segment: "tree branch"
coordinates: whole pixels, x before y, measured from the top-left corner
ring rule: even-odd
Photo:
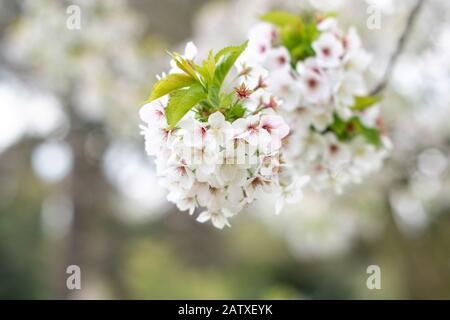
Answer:
[[[409,14],[405,28],[402,34],[399,39],[395,50],[391,56],[387,66],[384,74],[381,80],[377,86],[371,91],[371,95],[376,95],[382,92],[387,86],[389,82],[396,64],[400,55],[401,55],[404,49],[406,43],[410,35],[417,17],[423,6],[425,0],[417,0],[417,2]]]

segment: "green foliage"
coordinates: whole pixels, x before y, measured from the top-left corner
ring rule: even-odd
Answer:
[[[359,96],[355,97],[355,101],[354,105],[351,108],[356,111],[361,111],[366,109],[372,106],[381,101],[382,97],[380,96],[368,96],[364,97]]]
[[[246,109],[239,103],[236,103],[231,107],[227,109],[225,109],[224,115],[227,120],[229,121],[233,121],[243,117],[245,113]]]
[[[335,133],[339,140],[344,141],[348,141],[352,139],[357,136],[363,136],[369,143],[378,147],[382,146],[381,145],[380,131],[375,128],[369,128],[364,125],[359,118],[355,116],[351,118],[347,121],[345,121],[335,114],[333,122],[327,130]]]
[[[211,85],[208,89],[208,101],[210,104],[210,106],[217,109],[219,107],[220,103],[220,98],[219,93],[220,95],[219,89],[220,91],[219,87],[215,86],[216,85]]]
[[[241,105],[233,102],[233,93],[224,95],[221,92],[222,85],[227,75],[239,57],[247,46],[247,41],[239,46],[233,46],[227,47],[221,50],[215,55],[211,50],[207,59],[203,61],[201,65],[197,65],[192,61],[185,59],[177,53],[169,53],[176,64],[184,73],[170,74],[156,83],[153,88],[150,97],[148,101],[152,101],[165,95],[169,94],[169,101],[166,110],[166,117],[170,128],[174,128],[176,125],[192,108],[197,107],[197,112],[199,119],[204,120],[213,112],[220,110],[224,113],[227,120],[236,119],[243,116],[245,112],[245,108]]]
[[[194,65],[194,63],[185,59],[177,53],[169,53],[169,54],[175,62],[178,68],[179,68],[183,71],[188,75],[194,79],[200,81],[196,72]]]
[[[236,61],[242,53],[247,47],[247,42],[246,42],[239,46],[233,46],[227,47],[221,50],[216,54],[215,59],[216,65],[214,77],[214,82],[213,80],[214,85],[220,88],[225,78]]]
[[[193,84],[195,81],[190,75],[182,74],[174,73],[176,74],[170,74],[156,83],[153,87],[148,102],[150,102],[161,97],[171,93],[179,89],[187,87]]]
[[[299,16],[284,12],[278,11],[273,11],[266,14],[261,17],[262,20],[271,23],[276,26],[279,30],[282,43],[288,50],[291,56],[292,64],[294,65],[299,61],[306,59],[306,58],[314,55],[315,53],[312,47],[312,43],[316,40],[319,35],[316,22],[314,20],[307,22]]]
[[[202,66],[196,66],[196,70],[198,71],[205,81],[207,83],[212,83],[213,81],[216,68],[216,64],[214,55],[212,49],[209,53],[208,58],[202,62]]]
[[[168,104],[166,108],[166,117],[170,128],[173,128],[184,116],[190,109],[196,105],[201,101],[207,97],[204,89],[200,83],[197,82],[187,88],[180,89],[174,92],[170,95]]]

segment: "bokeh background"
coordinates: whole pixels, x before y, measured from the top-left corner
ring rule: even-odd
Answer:
[[[166,49],[182,51],[185,41],[193,40],[203,52],[242,41],[259,14],[275,7],[298,12],[312,8],[309,0],[163,0],[96,1],[22,0],[0,0],[0,299],[55,299],[312,299],[323,298],[364,299],[450,299],[450,2],[442,0],[426,0],[406,48],[396,67],[382,107],[395,147],[383,170],[341,195],[308,193],[300,204],[287,208],[280,217],[273,214],[272,199],[251,207],[232,221],[232,227],[222,231],[198,223],[185,212],[179,212],[165,200],[165,192],[157,183],[151,159],[145,155],[137,112],[155,80],[155,76],[168,68]],[[355,25],[374,58],[370,76],[374,84],[382,75],[415,0],[400,1],[388,0],[369,1],[355,0],[327,1],[311,0],[338,6],[338,20],[344,25]],[[81,267],[82,289],[71,291],[66,288],[66,267],[73,264]],[[76,3],[81,9],[81,30],[70,30],[66,27],[67,7]],[[368,265],[378,265],[381,270],[381,290],[369,290],[366,285]],[[381,10],[381,29],[369,30],[366,25],[370,1]]]

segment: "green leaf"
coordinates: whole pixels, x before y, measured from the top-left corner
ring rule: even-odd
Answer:
[[[304,25],[302,20],[299,16],[285,12],[281,11],[273,11],[261,16],[261,18],[260,19],[267,22],[274,24],[275,26],[282,27],[295,25],[300,26]]]
[[[236,103],[238,104],[235,104],[231,107],[226,109],[224,112],[225,119],[230,122],[236,121],[235,120],[243,117],[245,113],[246,109],[240,103]]]
[[[169,74],[164,78],[160,80],[154,85],[152,89],[151,94],[147,102],[150,102],[161,97],[171,93],[176,90],[187,87],[193,84],[195,81],[191,76],[184,74],[178,74]]]
[[[346,124],[341,118],[336,115],[334,115],[334,121],[330,126],[331,131],[332,131],[336,134],[339,139],[343,140],[345,139],[346,131]]]
[[[296,46],[291,50],[290,51],[291,57],[293,61],[292,61],[295,66],[298,61],[299,61],[315,55],[315,53],[311,45],[303,43],[300,43],[300,44]]]
[[[212,49],[209,53],[208,58],[202,62],[202,66],[201,67],[197,66],[197,71],[201,74],[208,84],[210,84],[213,82],[215,70],[216,68],[215,62],[215,58]]]
[[[221,50],[216,54],[215,59],[216,63],[216,67],[214,75],[214,85],[220,88],[227,75],[234,64],[239,57],[246,48],[248,43],[246,42],[239,46],[233,46],[227,47]]]
[[[355,97],[355,102],[353,106],[351,108],[352,110],[359,111],[364,110],[372,106],[381,101],[382,97],[378,96],[368,96],[364,97],[359,96]]]
[[[203,87],[200,83],[197,82],[188,88],[184,88],[173,92],[170,96],[166,110],[166,117],[170,128],[173,128],[193,107],[206,98],[206,94]]]
[[[287,25],[280,30],[280,35],[283,45],[290,51],[294,48],[299,45],[304,45],[303,42],[304,38],[303,37],[303,32],[299,28],[294,25]]]
[[[192,61],[189,61],[185,59],[180,55],[177,53],[170,53],[169,51],[169,54],[175,62],[178,68],[182,70],[188,75],[194,79],[198,81],[199,81],[199,79],[195,69]]]
[[[354,116],[351,120],[354,125],[355,125],[357,133],[363,136],[369,143],[379,147],[383,144],[382,143],[379,130],[375,128],[369,128],[363,125],[363,124],[359,118],[355,117]]]
[[[306,41],[310,44],[316,40],[319,37],[320,33],[317,27],[317,26],[316,22],[311,22],[307,24],[306,23],[304,30],[305,30],[304,34]]]
[[[375,128],[370,128],[365,126],[357,116],[351,118],[347,121],[342,120],[340,117],[335,114],[334,117],[334,121],[327,130],[335,133],[339,140],[344,141],[348,141],[352,139],[357,136],[363,136],[369,143],[374,145],[378,147],[382,144],[379,130]]]
[[[213,85],[209,87],[208,92],[208,100],[210,103],[214,108],[218,108],[220,105],[219,89],[217,86]]]
[[[234,90],[229,93],[225,95],[221,96],[220,101],[220,108],[226,109],[230,107],[231,104],[232,106],[233,101],[234,96],[235,98],[235,92]]]
[[[283,44],[287,47],[291,55],[293,66],[299,61],[315,55],[314,49],[312,48],[312,44],[320,34],[314,21],[303,25],[302,32],[300,32],[295,28],[291,26],[287,26],[281,30],[281,36]]]

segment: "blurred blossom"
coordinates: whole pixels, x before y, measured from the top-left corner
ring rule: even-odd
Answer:
[[[434,148],[430,148],[422,152],[419,156],[417,160],[419,169],[422,173],[428,177],[432,178],[436,178],[442,175],[446,169],[448,164],[448,158],[443,152],[439,150]]]
[[[194,23],[194,42],[199,49],[199,52],[206,52],[210,49],[218,50],[225,46],[232,44],[240,43],[247,38],[247,33],[251,27],[258,22],[261,15],[273,9],[291,10],[294,12],[300,12],[302,8],[311,8],[308,0],[235,0],[231,1],[215,1],[209,2],[200,10]]]
[[[154,218],[159,216],[166,211],[167,206],[166,195],[165,191],[158,184],[157,178],[155,173],[151,168],[149,161],[143,154],[141,149],[134,144],[121,141],[117,141],[110,146],[106,152],[103,161],[103,167],[105,174],[108,179],[121,193],[128,201],[125,208],[120,213],[125,214],[130,218],[138,219],[145,218]]]
[[[417,198],[422,199],[431,200],[438,195],[442,188],[442,184],[439,178],[429,177],[423,174],[419,171],[415,171],[411,176],[409,185],[410,185],[411,190]]]
[[[38,94],[27,97],[27,103],[24,109],[27,119],[27,130],[30,135],[38,137],[45,137],[49,135],[65,125],[67,128],[68,124],[68,121],[65,114],[62,110],[62,107],[57,99],[53,96],[41,94]]]
[[[42,225],[45,233],[51,236],[56,238],[60,238],[67,234],[71,225],[73,217],[73,204],[70,198],[66,194],[58,193],[47,195],[42,204],[41,215]]]
[[[49,141],[41,144],[34,149],[32,155],[32,166],[36,174],[45,181],[52,183],[58,182],[66,177],[72,169],[73,161],[73,157],[72,150],[68,144],[64,142],[57,142]]]
[[[30,90],[17,83],[13,82],[9,84],[2,82],[0,85],[0,115],[0,151],[15,143],[24,135],[42,138],[47,136],[53,133],[57,130],[68,126],[68,120],[59,102],[54,96],[47,94]]]
[[[323,11],[331,11],[336,10],[340,8],[343,2],[343,0],[309,0],[310,3],[315,9]]]
[[[329,210],[314,212],[308,212],[308,210],[303,210],[290,218],[285,231],[285,237],[289,246],[294,254],[300,258],[305,259],[327,258],[341,255],[346,253],[351,247],[358,233],[357,217],[356,213],[350,213],[343,210],[336,212]]]
[[[66,108],[71,108],[83,120],[94,122],[103,122],[113,129],[122,132],[128,129],[134,114],[129,111],[130,106],[137,105],[144,95],[143,89],[148,83],[147,70],[156,63],[150,57],[148,41],[145,37],[140,18],[124,0],[98,1],[77,0],[72,2],[81,8],[82,17],[82,27],[79,31],[66,28],[66,3],[58,1],[21,1],[23,13],[14,25],[9,29],[5,39],[4,52],[8,62],[25,70],[39,79],[38,85],[51,91],[62,99]]]
[[[394,217],[397,224],[401,230],[408,234],[414,234],[424,229],[427,225],[429,220],[426,212],[421,201],[413,195],[406,190],[397,190],[390,193],[390,202],[392,207],[395,214]]]
[[[363,233],[368,232],[365,216],[349,207],[338,205],[333,201],[333,197],[328,197],[323,194],[319,195],[311,193],[307,193],[302,201],[301,207],[293,205],[287,206],[283,213],[279,215],[274,215],[268,203],[277,199],[266,199],[266,202],[262,201],[257,210],[259,216],[263,218],[267,223],[268,227],[274,230],[280,237],[285,239],[293,255],[303,260],[321,259],[328,258],[344,254],[351,249],[353,241]]]
[[[377,7],[378,9],[382,11],[383,14],[393,14],[397,9],[395,5],[393,0],[365,0],[365,1],[368,5],[372,5]]]
[[[0,134],[0,154],[5,149],[16,142],[20,139],[25,129],[25,123],[22,118],[21,109],[23,102],[15,89],[2,82],[0,85]]]
[[[395,86],[396,90],[405,95],[413,96],[417,97],[421,92],[416,90],[421,84],[423,80],[420,68],[411,68],[411,65],[420,66],[422,65],[422,60],[415,57],[405,57],[399,61],[396,67],[395,71],[393,75],[393,83]]]

